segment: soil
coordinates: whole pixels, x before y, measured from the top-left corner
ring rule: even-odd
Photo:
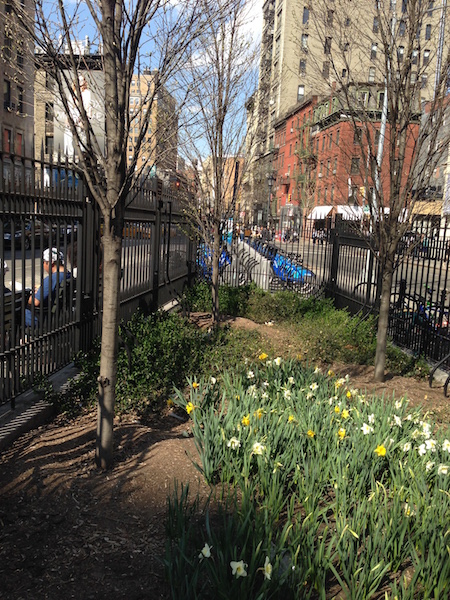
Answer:
[[[94,465],[94,452],[96,417],[94,412],[86,413],[73,422],[65,423],[58,419],[23,436],[0,456],[0,598],[5,599],[59,600],[64,599],[155,599],[171,597],[164,570],[165,523],[168,496],[175,486],[189,482],[191,492],[206,496],[208,490],[194,464],[196,451],[193,440],[189,435],[189,424],[168,409],[146,426],[131,416],[115,421],[115,464],[109,472],[99,472]],[[388,376],[384,384],[372,384],[373,368],[351,365],[331,365],[336,374],[350,376],[352,387],[396,397],[407,396],[411,404],[424,406],[437,422],[446,425],[450,422],[449,400],[444,396],[442,382],[430,388],[427,380]],[[288,344],[287,332],[273,326],[256,324],[245,319],[229,320],[232,327],[255,328],[275,346]],[[208,317],[193,315],[199,326],[208,327]]]

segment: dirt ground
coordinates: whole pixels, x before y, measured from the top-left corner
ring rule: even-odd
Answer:
[[[128,600],[170,598],[163,565],[167,496],[176,483],[189,482],[191,491],[206,494],[207,489],[192,461],[196,453],[193,441],[189,436],[189,425],[167,412],[145,426],[131,417],[115,421],[115,465],[108,473],[98,472],[94,466],[95,413],[85,414],[70,424],[55,421],[23,436],[0,456],[0,598],[5,600],[120,599]],[[432,412],[436,421],[446,424],[450,421],[450,401],[443,395],[442,383],[430,389],[428,382],[399,377],[388,377],[385,383],[372,385],[372,368],[333,364],[333,370],[341,375],[349,374],[352,386],[399,397],[405,394],[413,405],[420,404]],[[284,343],[283,334],[275,328],[236,318],[231,324],[236,327],[257,328],[269,339]]]

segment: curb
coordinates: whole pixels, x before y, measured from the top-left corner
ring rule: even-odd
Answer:
[[[23,434],[51,421],[54,415],[54,409],[52,405],[43,399],[43,395],[32,390],[28,390],[16,398],[16,409],[11,409],[8,405],[1,407],[0,414],[0,452],[7,448]],[[74,364],[71,364],[52,375],[49,379],[55,392],[63,391],[69,379],[73,378],[78,372]]]

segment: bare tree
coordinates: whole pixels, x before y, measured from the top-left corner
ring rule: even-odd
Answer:
[[[28,21],[20,2],[15,2],[15,12],[22,20],[37,47],[36,62],[54,81],[78,163],[84,174],[90,193],[100,207],[103,220],[103,306],[100,374],[98,380],[98,410],[96,462],[102,469],[111,466],[113,458],[113,425],[118,344],[119,288],[122,254],[122,237],[125,206],[146,167],[142,162],[142,154],[149,134],[155,135],[152,121],[152,108],[191,51],[191,44],[204,30],[207,20],[202,10],[202,2],[194,0],[179,4],[163,0],[109,0],[66,3],[60,0],[53,3],[37,0],[34,18]],[[140,88],[143,95],[140,111],[130,111],[130,96],[133,77],[145,71],[152,73],[146,89]],[[87,31],[97,49],[98,60],[95,70],[89,62],[89,58],[79,51],[79,41]],[[84,99],[86,81],[95,88],[99,111],[89,110]],[[132,131],[136,141],[131,162],[127,160],[129,136]]]
[[[243,154],[245,139],[245,103],[254,87],[256,48],[247,34],[249,3],[244,0],[235,0],[225,13],[226,0],[202,1],[202,9],[208,17],[208,25],[197,41],[197,48],[183,74],[184,83],[191,91],[190,102],[186,105],[185,136],[185,153],[193,172],[197,192],[194,201],[186,204],[186,209],[202,240],[205,254],[211,259],[211,283],[214,325],[219,322],[219,264],[223,246],[224,237],[230,230],[229,220],[233,217],[240,198],[240,184],[246,168],[246,160]],[[220,19],[211,18],[213,13],[223,13]]]
[[[448,126],[442,134],[448,105],[447,88],[450,64],[448,44],[439,25],[439,19],[434,19],[435,27],[431,25],[432,4],[415,0],[402,1],[377,0],[375,17],[368,19],[367,4],[336,0],[332,7],[320,0],[313,7],[312,24],[322,44],[321,63],[316,65],[321,71],[341,114],[352,126],[360,154],[351,164],[351,149],[348,163],[357,173],[365,191],[359,201],[364,202],[369,214],[371,235],[370,239],[371,249],[375,254],[381,275],[381,287],[374,380],[384,380],[389,308],[393,275],[398,263],[397,246],[414,218],[414,206],[429,183],[429,179],[450,141]],[[422,118],[424,93],[428,89],[428,118]],[[429,68],[431,63],[435,68],[434,86],[430,85]]]

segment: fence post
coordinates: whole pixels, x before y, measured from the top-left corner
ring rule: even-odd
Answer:
[[[328,285],[330,291],[334,292],[336,288],[337,275],[339,262],[339,233],[334,229],[331,234],[332,252],[332,256],[331,263],[329,280]]]
[[[157,183],[155,209],[155,229],[153,238],[152,255],[152,271],[153,275],[152,288],[152,312],[156,312],[159,308],[158,304],[159,300],[159,277],[161,262],[161,251],[160,247],[161,241],[161,215],[163,206],[162,195],[162,181],[157,178]]]

